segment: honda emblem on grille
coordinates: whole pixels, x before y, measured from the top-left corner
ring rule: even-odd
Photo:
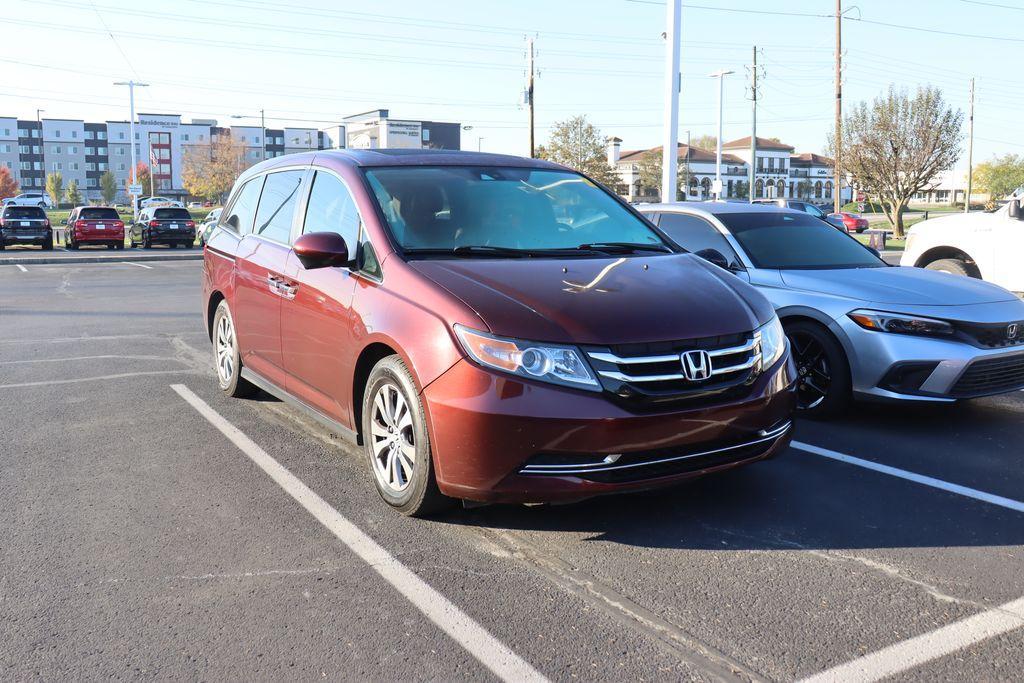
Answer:
[[[1018,323],[1012,323],[1007,326],[1006,335],[1008,339],[1014,339],[1017,337],[1019,329]]]
[[[693,350],[684,352],[681,356],[681,361],[683,373],[686,378],[691,381],[700,381],[708,379],[711,375],[712,369],[711,355],[705,350]]]

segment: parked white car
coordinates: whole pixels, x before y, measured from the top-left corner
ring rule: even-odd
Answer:
[[[160,208],[164,207],[175,208],[185,208],[182,202],[165,197],[159,196],[151,196],[138,199],[139,211],[150,208]]]
[[[23,193],[13,197],[7,198],[3,200],[3,205],[28,206],[37,206],[46,209],[50,209],[54,208],[53,203],[48,194],[32,193]]]
[[[1024,298],[1024,205],[1024,186],[1016,191],[1008,203],[993,213],[976,212],[952,215],[921,222],[909,231],[904,253],[900,263],[904,266],[914,266],[982,279],[1001,286]]]

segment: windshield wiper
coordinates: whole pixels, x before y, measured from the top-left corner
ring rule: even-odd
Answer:
[[[607,253],[634,253],[638,251],[653,251],[667,253],[672,253],[672,249],[665,244],[647,243],[617,242],[600,242],[598,243],[581,244],[576,247],[577,250],[597,251]]]

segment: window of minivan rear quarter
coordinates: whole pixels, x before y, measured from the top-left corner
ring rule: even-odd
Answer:
[[[264,176],[259,176],[248,181],[237,191],[227,211],[222,212],[220,224],[237,233],[244,235],[251,231],[261,190],[264,182]]]
[[[299,170],[273,172],[267,175],[259,201],[253,233],[271,240],[284,244],[289,244],[291,229],[301,181],[304,172]]]

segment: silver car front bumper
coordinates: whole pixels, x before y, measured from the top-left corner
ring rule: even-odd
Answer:
[[[950,402],[960,399],[1005,393],[1024,387],[1024,344],[999,348],[979,348],[963,342],[935,338],[870,331],[861,327],[848,318],[837,320],[830,326],[845,348],[850,365],[853,392],[859,397],[929,402]],[[897,368],[917,368],[924,380],[908,391],[894,390],[889,380]],[[932,366],[929,371],[921,371]],[[1019,377],[1019,382],[1012,384]]]

